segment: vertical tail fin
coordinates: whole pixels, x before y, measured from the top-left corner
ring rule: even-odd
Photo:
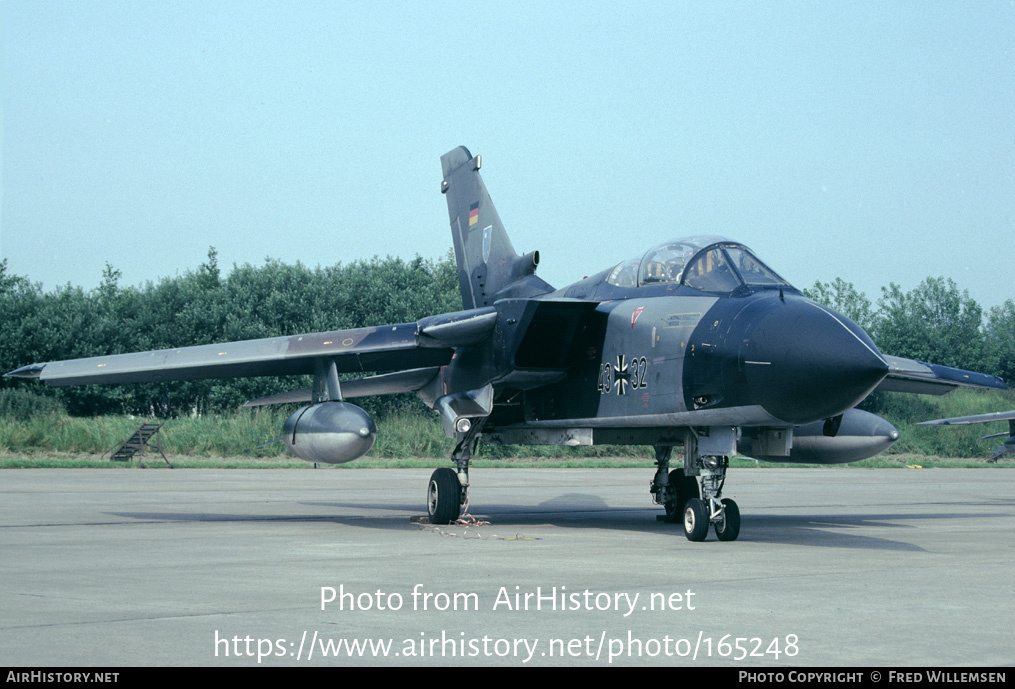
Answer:
[[[527,297],[552,291],[552,287],[534,275],[538,259],[538,251],[519,257],[513,247],[479,173],[481,162],[480,156],[473,157],[466,147],[459,147],[441,156],[443,176],[441,191],[446,194],[464,309],[470,309],[490,305],[497,299],[508,297]]]

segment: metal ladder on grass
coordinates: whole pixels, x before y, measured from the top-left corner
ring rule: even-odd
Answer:
[[[110,455],[111,461],[131,461],[137,455],[139,467],[144,467],[142,460],[145,448],[154,438],[155,448],[169,467],[174,468],[162,451],[160,429],[165,424],[151,424],[147,423],[142,425],[125,441],[116,448]]]

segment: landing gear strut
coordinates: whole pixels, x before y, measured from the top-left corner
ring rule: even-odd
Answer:
[[[682,468],[670,470],[669,465],[673,447],[656,445],[655,449],[657,470],[650,487],[650,491],[656,504],[662,504],[666,511],[665,516],[659,518],[670,523],[679,523],[683,518],[683,507],[689,499],[699,497],[699,490],[697,481],[694,476],[687,476]]]
[[[486,418],[475,419],[467,431],[458,434],[458,442],[452,453],[451,459],[456,465],[457,471],[447,467],[437,469],[432,473],[427,490],[427,506],[430,522],[434,524],[448,524],[458,519],[464,506],[468,504],[469,486],[468,472],[471,456],[475,449],[480,431]]]
[[[729,457],[705,455],[691,458],[685,463],[685,467],[691,464],[701,477],[701,498],[691,498],[684,507],[683,518],[685,536],[692,541],[704,541],[707,536],[709,523],[714,526],[717,538],[722,541],[733,541],[738,537],[740,529],[740,513],[737,504],[731,498],[720,498],[729,462]]]
[[[683,523],[686,538],[692,541],[705,541],[711,523],[714,527],[717,538],[722,541],[732,541],[738,537],[740,529],[740,513],[737,505],[732,499],[720,497],[729,463],[728,455],[699,454],[698,434],[689,429],[684,442],[685,461],[682,469],[668,470],[673,446],[655,445],[657,470],[649,488],[654,501],[665,506],[666,515],[657,518],[674,523]],[[735,447],[733,434],[723,435],[726,429],[713,429],[710,439],[707,434],[701,437],[710,441],[708,447],[731,451]]]

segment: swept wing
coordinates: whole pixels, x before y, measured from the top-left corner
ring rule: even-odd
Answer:
[[[5,375],[19,377],[34,377],[55,386],[103,383],[125,383],[307,374],[313,374],[319,361],[334,361],[337,373],[399,371],[444,365],[450,361],[455,347],[478,342],[489,336],[496,321],[495,309],[484,308],[429,317],[413,323],[361,328],[133,353],[30,364]]]
[[[883,355],[889,367],[888,374],[876,389],[882,391],[937,395],[943,395],[961,386],[985,387],[999,389],[1008,389],[1003,380],[995,376],[887,355]]]

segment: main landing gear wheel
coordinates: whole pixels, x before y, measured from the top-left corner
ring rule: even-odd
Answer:
[[[688,500],[684,508],[683,519],[685,535],[689,541],[704,541],[707,537],[709,526],[709,512],[703,501],[699,498],[695,497]]]
[[[428,512],[431,523],[445,525],[457,520],[460,514],[462,489],[456,472],[449,468],[439,468],[434,471],[428,484],[427,501]]]
[[[724,498],[721,501],[724,507],[723,514],[723,518],[714,525],[716,535],[720,541],[731,541],[736,540],[739,534],[741,521],[739,509],[736,503],[732,499]]]
[[[666,512],[666,521],[673,523],[679,523],[683,518],[684,507],[689,499],[700,497],[698,483],[695,477],[685,475],[684,469],[675,469],[669,472],[668,479],[674,499],[667,501],[664,505]]]

